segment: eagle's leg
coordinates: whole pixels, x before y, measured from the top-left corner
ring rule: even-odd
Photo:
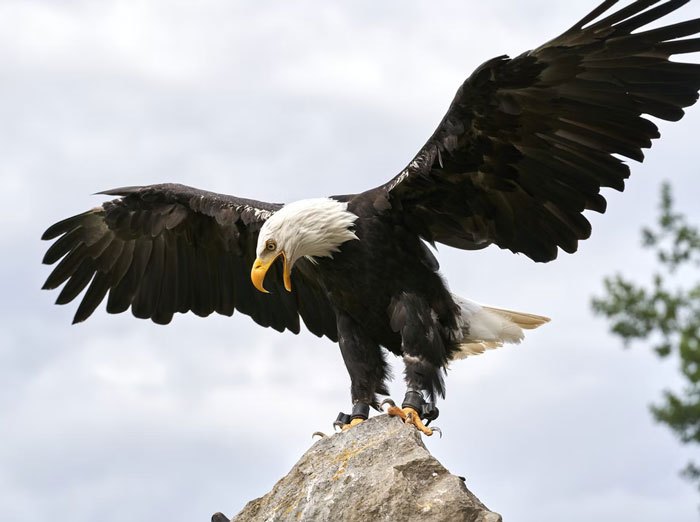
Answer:
[[[379,345],[366,335],[361,326],[346,314],[339,312],[337,316],[337,325],[340,349],[351,380],[351,395],[353,406],[351,415],[340,412],[333,426],[345,430],[360,423],[368,418],[370,405],[379,410],[376,393],[387,395],[388,391],[385,384],[387,376],[387,365]]]
[[[393,401],[389,401],[390,407],[387,413],[399,416],[428,436],[439,430],[428,428],[426,424],[438,417],[439,412],[432,400],[438,395],[444,396],[444,386],[443,375],[448,357],[448,346],[443,338],[445,327],[439,320],[441,310],[435,310],[423,296],[408,292],[403,292],[391,300],[389,312],[392,329],[401,335],[403,358],[405,365],[405,378],[407,389],[401,408],[396,407]],[[429,400],[424,399],[424,391]]]

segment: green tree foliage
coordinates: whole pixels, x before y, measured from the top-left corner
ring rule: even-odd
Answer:
[[[642,232],[643,246],[656,251],[659,267],[648,286],[640,286],[618,275],[604,279],[605,296],[593,299],[592,305],[595,312],[605,316],[611,321],[611,331],[623,339],[626,345],[636,340],[645,340],[651,343],[657,354],[663,358],[676,353],[680,361],[680,370],[686,382],[680,392],[665,391],[662,402],[650,408],[656,420],[669,426],[685,444],[700,444],[700,229],[688,223],[683,215],[674,211],[670,185],[662,186],[660,216],[654,229],[645,228]],[[700,485],[700,466],[690,462],[683,474]]]

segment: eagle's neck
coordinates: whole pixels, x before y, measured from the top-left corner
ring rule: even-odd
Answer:
[[[280,243],[286,247],[289,260],[293,263],[302,256],[311,259],[322,257],[333,257],[334,253],[339,251],[340,246],[347,241],[358,239],[353,230],[353,225],[358,216],[347,210],[347,204],[328,198],[316,198],[297,201],[286,205],[272,216],[266,223],[266,228],[275,229]]]

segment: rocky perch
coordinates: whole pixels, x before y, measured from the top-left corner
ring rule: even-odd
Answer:
[[[347,431],[316,441],[286,476],[277,482],[271,491],[264,496],[248,503],[231,522],[322,521],[364,522],[368,521],[475,522],[501,522],[501,516],[487,509],[465,486],[464,479],[448,472],[426,449],[417,430],[395,417],[380,414]],[[212,522],[229,522],[228,518],[219,512],[212,517]]]

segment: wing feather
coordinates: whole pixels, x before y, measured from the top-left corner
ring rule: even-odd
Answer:
[[[74,318],[74,323],[81,322],[88,318],[94,311],[106,295],[110,287],[109,282],[109,275],[98,270],[95,274],[89,287],[79,305]]]
[[[375,198],[375,208],[395,212],[404,224],[430,242],[441,242],[458,248],[475,249],[494,244],[540,261],[554,260],[559,249],[572,253],[591,231],[583,210],[606,211],[606,202],[600,191],[603,186],[622,191],[630,170],[620,157],[643,161],[644,152],[659,135],[657,126],[643,116],[648,115],[675,122],[684,115],[683,109],[697,102],[700,85],[700,65],[669,61],[671,55],[700,51],[700,38],[686,38],[700,33],[700,18],[651,29],[645,27],[685,5],[689,0],[638,0],[603,17],[618,1],[607,0],[563,34],[536,49],[511,59],[502,55],[483,64],[463,83],[437,130],[406,168],[388,183],[364,194]]]
[[[168,324],[176,312],[206,316],[214,312],[230,316],[236,309],[252,317],[257,323],[282,331],[286,329],[299,333],[301,316],[313,333],[337,339],[335,317],[325,292],[313,277],[294,270],[292,294],[284,290],[281,269],[277,264],[270,268],[266,285],[271,291],[270,295],[257,292],[252,285],[249,274],[254,259],[258,233],[264,221],[281,206],[170,184],[115,189],[103,193],[121,197],[92,210],[58,222],[44,233],[43,239],[56,239],[44,255],[44,264],[57,264],[43,287],[51,290],[65,284],[58,297],[59,305],[76,299],[87,288],[77,308],[74,323],[86,320],[106,297],[108,313],[121,313],[130,308],[135,317],[151,319],[158,324]]]
[[[94,260],[88,257],[84,257],[74,271],[61,291],[56,301],[56,304],[66,304],[75,298],[85,287],[90,281],[94,274],[95,268]]]

